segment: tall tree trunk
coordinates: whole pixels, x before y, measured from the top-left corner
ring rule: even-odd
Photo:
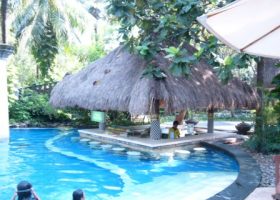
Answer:
[[[264,65],[264,61],[262,57],[259,62],[257,64],[257,90],[260,100],[259,107],[256,111],[256,118],[255,133],[257,134],[259,141],[259,148],[262,148],[263,144],[265,143],[264,130],[264,102],[264,70],[265,66]],[[262,149],[258,149],[260,150]]]
[[[2,39],[2,43],[6,43],[6,24],[7,8],[7,4],[8,0],[1,0],[1,25]]]
[[[180,111],[180,113],[176,116],[175,120],[179,122],[179,124],[182,124],[184,119],[187,114],[188,117],[188,110],[182,110],[184,111]]]
[[[98,43],[98,38],[99,40],[98,35],[98,31],[97,24],[95,24],[94,27],[94,31],[95,37],[94,35],[96,44]]]

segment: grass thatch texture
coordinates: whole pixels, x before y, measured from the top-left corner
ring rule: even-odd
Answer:
[[[145,61],[137,56],[131,54],[122,47],[119,47],[105,57],[94,62],[89,65],[76,74],[66,76],[63,80],[56,85],[52,92],[50,102],[53,106],[62,108],[67,107],[73,107],[77,106],[91,110],[109,110],[128,111],[132,114],[149,114],[154,113],[153,103],[156,99],[164,102],[164,106],[166,113],[172,113],[186,109],[209,108],[218,108],[245,107],[250,108],[255,107],[257,103],[257,99],[254,91],[246,87],[241,84],[233,82],[236,87],[230,86],[222,86],[219,82],[216,76],[202,60],[192,67],[190,78],[180,77],[176,77],[170,74],[168,69],[169,61],[162,56],[157,56],[156,61],[159,67],[165,71],[167,78],[159,81],[142,77],[143,71],[146,65]],[[241,87],[240,91],[238,87]]]

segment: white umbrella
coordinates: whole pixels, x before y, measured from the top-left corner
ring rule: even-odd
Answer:
[[[201,16],[196,19],[207,29],[211,32],[220,40],[224,43],[237,51],[259,56],[280,59],[280,0],[238,0],[222,8]]]

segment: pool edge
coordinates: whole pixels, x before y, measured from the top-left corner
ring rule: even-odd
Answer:
[[[259,186],[261,179],[261,171],[259,166],[255,160],[247,153],[243,151],[239,148],[225,144],[215,141],[217,142],[201,142],[201,144],[224,151],[234,157],[237,161],[239,165],[239,173],[237,179],[230,185],[226,188],[220,192],[207,199],[209,200],[244,200],[250,193],[254,191],[255,188]]]

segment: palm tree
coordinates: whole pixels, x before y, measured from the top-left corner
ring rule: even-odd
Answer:
[[[95,18],[88,12],[80,1],[58,0],[27,0],[21,2],[18,8],[18,14],[13,23],[13,30],[18,43],[18,51],[29,49],[37,62],[37,77],[41,76],[42,78],[47,77],[52,63],[59,49],[59,45],[70,42],[71,43],[75,43],[79,42],[79,32],[81,32],[87,27],[94,27]]]
[[[2,43],[6,43],[6,20],[7,10],[7,6],[8,0],[1,0],[1,35]]]

